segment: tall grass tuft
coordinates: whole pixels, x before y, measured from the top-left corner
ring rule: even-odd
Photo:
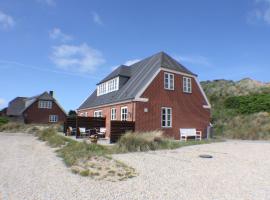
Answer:
[[[81,142],[71,141],[65,146],[57,151],[59,156],[63,158],[64,161],[67,166],[71,166],[75,164],[76,162],[84,159],[88,159],[94,156],[105,156],[108,154],[108,150],[103,146],[96,144],[88,144],[85,142]]]
[[[57,134],[56,130],[53,128],[48,128],[41,131],[40,130],[37,134],[38,138],[43,141],[45,141],[52,147],[61,147],[61,146],[66,144],[67,142],[71,142],[71,139],[65,137]]]
[[[144,133],[136,132],[130,132],[123,135],[117,143],[116,146],[117,151],[121,153],[130,152],[135,152],[146,151],[162,149],[175,149],[183,146],[195,144],[200,144],[210,142],[208,141],[203,141],[199,142],[197,141],[185,142],[185,143],[177,141],[173,139],[164,137],[161,131],[153,131],[151,132],[142,132]]]
[[[248,115],[241,115],[234,117],[226,123],[226,128],[225,126],[224,131],[225,137],[236,139],[248,139],[252,140],[263,139],[270,139],[270,114],[266,112],[259,112],[261,113],[257,113]]]

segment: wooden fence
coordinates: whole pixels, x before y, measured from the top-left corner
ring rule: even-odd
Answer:
[[[128,131],[134,131],[135,129],[135,122],[127,121],[111,121],[111,133],[110,142],[113,143],[117,142],[120,137]]]
[[[64,133],[66,133],[68,127],[76,128],[76,130],[80,127],[86,128],[87,129],[91,129],[96,128],[105,127],[105,118],[101,117],[87,117],[78,116],[74,117],[67,117],[65,122],[64,123]]]

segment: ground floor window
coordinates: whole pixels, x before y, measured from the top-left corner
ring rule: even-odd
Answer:
[[[97,110],[99,111],[94,111],[94,117],[102,117],[102,110]]]
[[[126,121],[128,118],[128,108],[126,107],[121,107],[121,121]]]
[[[166,107],[162,107],[161,110],[161,126],[166,128],[167,127],[172,127],[172,108]]]
[[[116,108],[111,108],[111,120],[116,120]]]
[[[49,122],[58,122],[58,115],[49,115]]]

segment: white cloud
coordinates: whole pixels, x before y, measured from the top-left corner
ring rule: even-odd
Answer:
[[[260,21],[264,22],[270,25],[270,0],[255,0],[255,8],[249,13],[248,18],[248,22],[252,23]]]
[[[176,60],[178,60],[181,64],[181,62],[188,63],[196,65],[209,66],[211,66],[211,64],[208,59],[209,58],[207,58],[203,56],[185,55],[176,55],[178,56],[174,56]]]
[[[66,44],[53,47],[53,51],[51,57],[51,59],[56,66],[62,69],[69,71],[88,72],[92,72],[96,70],[98,66],[99,66],[104,63],[105,63],[105,59],[103,57],[102,53],[97,50],[90,47],[85,43],[84,43],[80,45],[66,45]]]
[[[6,99],[0,98],[0,106],[1,106],[5,105],[6,101],[4,100]]]
[[[99,25],[103,25],[103,21],[101,19],[98,13],[94,12],[92,12],[92,15],[94,23],[98,24]]]
[[[53,28],[55,29],[52,29],[49,33],[50,38],[54,40],[61,40],[59,41],[64,42],[69,41],[73,39],[72,36],[69,35],[62,32],[61,29],[57,28]]]
[[[5,29],[3,30],[7,30],[14,27],[15,26],[15,22],[13,18],[9,15],[5,14],[4,12],[0,11],[0,28]]]
[[[55,6],[56,4],[55,0],[37,0],[37,2],[47,4],[49,6]]]

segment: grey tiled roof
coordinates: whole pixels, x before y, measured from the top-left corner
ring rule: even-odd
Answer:
[[[47,92],[45,92],[41,94],[36,96],[30,97],[17,97],[10,102],[8,107],[7,110],[7,115],[18,116],[20,116],[23,112],[25,110],[34,102],[37,100],[54,100],[54,98]]]
[[[97,96],[97,91],[95,90],[82,104],[78,109],[82,109],[89,108],[106,104],[114,103],[122,101],[134,99],[138,92],[146,85],[149,80],[155,73],[161,67],[181,72],[197,76],[193,73],[174,59],[165,53],[161,52],[154,55],[144,59],[128,67],[123,65],[119,67],[106,77],[99,83],[101,83],[115,77],[119,75],[125,74],[126,76],[130,77],[127,82],[116,91],[99,96]]]

